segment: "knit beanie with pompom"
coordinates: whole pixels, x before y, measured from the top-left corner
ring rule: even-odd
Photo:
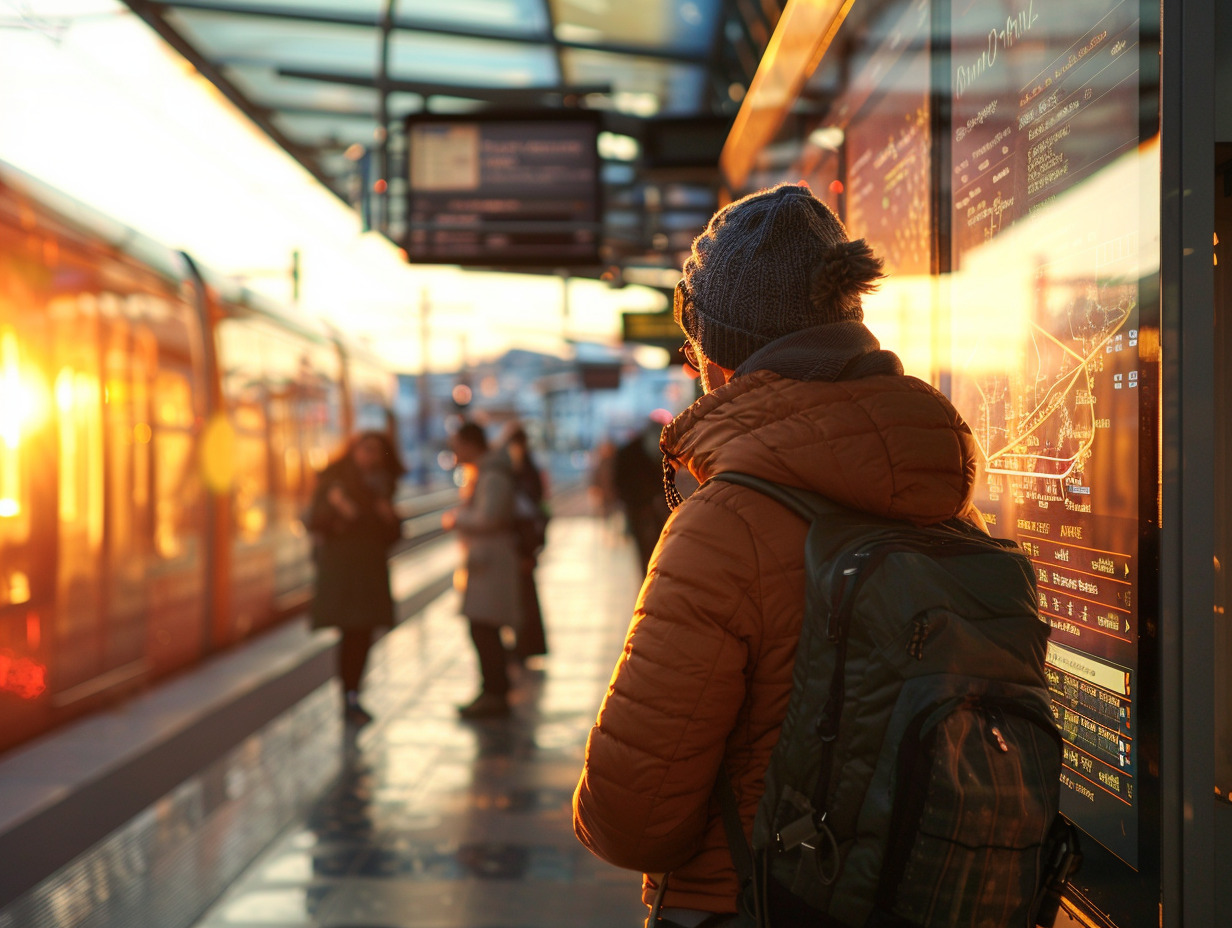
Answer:
[[[875,289],[883,265],[864,240],[850,241],[840,219],[804,185],[783,184],[748,195],[718,211],[694,243],[675,294],[675,321],[711,361],[732,371],[763,346],[793,332],[829,323],[862,321],[861,295]]]

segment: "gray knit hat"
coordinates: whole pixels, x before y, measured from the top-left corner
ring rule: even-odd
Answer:
[[[864,240],[849,241],[845,228],[834,212],[802,185],[784,183],[747,196],[720,209],[694,242],[675,292],[675,321],[711,361],[732,371],[758,349],[790,333],[828,323],[862,320],[861,295],[874,289],[883,265]]]

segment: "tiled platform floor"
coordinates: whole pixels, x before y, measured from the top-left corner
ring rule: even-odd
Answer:
[[[471,699],[477,687],[476,660],[453,593],[447,594],[387,636],[370,666],[365,699],[378,718],[340,749],[347,753],[342,779],[307,818],[277,840],[211,910],[197,928],[410,928],[548,928],[555,927],[632,928],[643,921],[638,874],[613,868],[592,857],[571,834],[570,801],[582,761],[585,740],[618,653],[640,580],[632,551],[622,537],[589,517],[556,517],[537,575],[551,651],[540,671],[522,674],[512,719],[464,724],[454,707]]]

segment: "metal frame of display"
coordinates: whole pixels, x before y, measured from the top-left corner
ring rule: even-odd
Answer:
[[[1211,248],[1214,224],[1214,0],[1163,0],[1161,103],[1161,334],[1163,346],[1162,399],[1160,593],[1162,848],[1162,923],[1165,927],[1215,925],[1215,870],[1213,626],[1214,474],[1214,296]]]

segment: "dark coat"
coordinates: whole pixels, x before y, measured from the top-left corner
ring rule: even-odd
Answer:
[[[373,488],[348,457],[327,467],[319,476],[306,522],[315,539],[317,585],[311,613],[314,627],[338,627],[345,630],[391,626],[394,619],[388,564],[389,547],[401,536],[401,526],[382,517],[377,508],[378,500],[391,501],[393,493],[393,479],[386,479],[387,487]],[[355,520],[347,520],[326,499],[332,486],[339,486],[360,511]]]

